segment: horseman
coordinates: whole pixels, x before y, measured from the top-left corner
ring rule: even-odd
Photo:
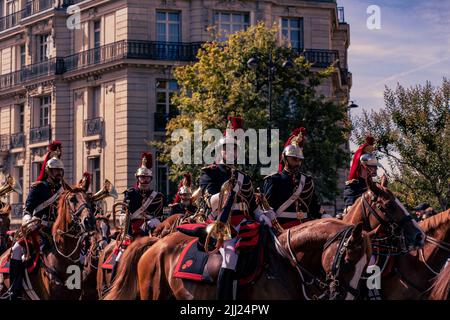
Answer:
[[[128,189],[124,192],[125,195],[124,200],[128,204],[130,215],[130,221],[127,233],[130,238],[134,238],[151,234],[151,232],[160,222],[163,213],[164,197],[162,193],[155,191],[151,189],[151,182],[153,177],[152,170],[152,153],[142,153],[141,160],[141,165],[137,170],[135,174],[137,181],[136,186]]]
[[[215,235],[221,234],[226,235],[224,243],[220,250],[222,257],[222,264],[217,281],[217,298],[220,300],[229,300],[233,299],[235,278],[235,272],[238,259],[237,240],[238,230],[243,223],[257,219],[271,226],[270,221],[259,209],[256,204],[252,182],[250,177],[244,172],[237,170],[233,167],[237,159],[237,155],[239,148],[237,138],[231,134],[236,130],[242,128],[243,119],[239,117],[230,117],[228,119],[229,123],[225,137],[221,138],[216,148],[216,152],[217,158],[216,163],[203,168],[200,177],[200,186],[204,197],[209,205],[212,214],[210,218],[216,219],[211,229],[216,229]],[[227,200],[222,200],[224,184],[229,181],[232,177],[235,181],[234,185],[228,186],[229,191],[228,196],[235,196],[231,200],[233,204],[227,208],[218,205]]]
[[[48,246],[48,241],[45,234],[51,234],[51,226],[56,219],[58,198],[66,186],[63,179],[64,173],[64,166],[61,160],[61,142],[55,141],[49,145],[47,153],[42,166],[40,174],[36,182],[32,184],[25,205],[22,221],[22,225],[26,225],[33,220],[40,219],[44,234],[41,238],[44,244],[44,248]],[[23,259],[24,251],[19,241],[17,241],[12,248],[10,264],[11,299],[16,299],[20,297],[22,292],[22,282],[25,268]]]
[[[170,205],[170,215],[179,214],[194,214],[198,208],[193,204],[192,193],[192,177],[190,173],[185,173],[181,182],[180,183],[178,191],[174,200],[174,203]]]
[[[344,212],[345,214],[347,212],[349,207],[354,204],[357,199],[365,192],[366,192],[368,187],[366,181],[367,178],[372,178],[377,176],[378,161],[376,157],[373,153],[375,149],[374,144],[374,138],[367,135],[365,143],[358,148],[353,157],[352,163],[348,180],[345,184],[344,195],[344,200],[346,208]]]
[[[278,221],[282,227],[289,228],[299,224],[303,221],[313,219],[321,218],[321,207],[315,193],[313,178],[299,171],[304,159],[303,150],[303,146],[305,139],[306,129],[302,127],[294,130],[286,142],[282,154],[279,172],[265,177],[263,187],[263,192],[270,206],[274,209]]]

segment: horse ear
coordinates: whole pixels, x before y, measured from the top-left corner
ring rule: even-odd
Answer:
[[[384,173],[381,178],[381,186],[386,187],[388,187],[388,180],[386,175]]]
[[[359,241],[362,239],[363,225],[360,221],[355,227],[352,232],[352,240],[360,242]]]

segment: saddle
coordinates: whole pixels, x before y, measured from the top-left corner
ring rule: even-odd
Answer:
[[[175,267],[174,273],[174,277],[182,279],[211,283],[215,283],[222,264],[222,257],[220,253],[209,254],[205,252],[204,245],[207,234],[206,229],[207,224],[203,223],[181,225],[177,227],[179,231],[195,238],[188,243],[184,248]],[[249,284],[256,280],[262,272],[265,262],[265,255],[267,243],[268,230],[255,221],[247,221],[240,225],[237,237],[236,249],[239,249],[239,256],[236,271],[236,278],[241,286]],[[210,244],[212,250],[214,247],[214,243]]]

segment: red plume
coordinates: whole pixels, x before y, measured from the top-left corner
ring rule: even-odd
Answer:
[[[226,129],[236,130],[238,129],[242,129],[244,128],[243,123],[244,125],[244,121],[242,117],[236,116],[228,116],[227,119],[228,120],[227,127]],[[225,129],[225,134],[224,134],[226,137],[226,131]]]
[[[92,175],[88,172],[84,172],[82,177],[79,182],[79,186],[84,189],[87,190],[88,190],[92,180]]]
[[[365,143],[358,148],[355,153],[352,159],[351,169],[349,174],[348,179],[349,180],[357,179],[359,176],[359,172],[360,162],[359,160],[364,150],[367,146],[373,146],[375,142],[375,140],[370,134],[368,135],[367,135],[365,139]]]

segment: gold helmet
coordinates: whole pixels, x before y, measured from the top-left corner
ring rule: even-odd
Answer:
[[[64,171],[64,166],[63,162],[59,158],[55,156],[56,157],[53,157],[46,162],[45,170],[52,169],[63,169]]]
[[[136,178],[140,176],[148,176],[152,177],[153,175],[151,168],[152,170],[152,154],[149,152],[145,153],[144,151],[141,156],[141,165],[137,170],[135,174]]]
[[[296,157],[294,158],[304,159],[303,150],[303,144],[305,140],[306,133],[306,129],[304,127],[300,127],[300,128],[295,129],[284,145],[284,149],[282,153],[283,156]]]

